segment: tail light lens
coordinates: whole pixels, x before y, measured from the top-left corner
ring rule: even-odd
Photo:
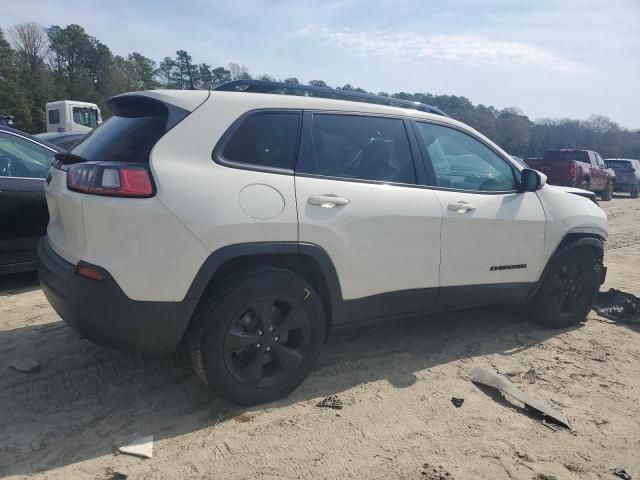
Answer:
[[[68,167],[67,178],[67,189],[88,194],[107,196],[144,198],[154,196],[155,190],[151,174],[146,164],[118,163],[108,162],[110,163],[83,163],[73,164]]]
[[[577,172],[577,166],[575,162],[574,161],[570,161],[569,166],[569,176],[574,177],[576,176]]]

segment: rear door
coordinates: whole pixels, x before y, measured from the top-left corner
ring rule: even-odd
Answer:
[[[26,264],[35,261],[35,248],[38,238],[45,234],[48,217],[44,193],[44,179],[53,160],[54,151],[19,135],[2,131],[0,137],[0,266],[14,265],[16,269],[21,264]]]
[[[518,172],[512,164],[479,139],[453,127],[427,122],[416,122],[415,126],[429,177],[444,213],[441,237],[440,295],[439,307],[459,306],[522,298],[529,292],[533,282],[537,281],[544,265],[545,215],[536,192],[516,192]]]
[[[304,117],[302,143],[295,179],[300,241],[319,245],[328,253],[337,271],[344,300],[348,300],[350,320],[408,313],[424,310],[432,306],[437,294],[440,253],[440,227],[443,212],[433,190],[419,187],[415,161],[416,143],[407,134],[407,122],[399,118],[340,113],[306,112]]]

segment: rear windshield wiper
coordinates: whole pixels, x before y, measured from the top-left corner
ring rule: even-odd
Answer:
[[[60,164],[65,165],[71,165],[71,164],[87,162],[88,160],[84,157],[74,154],[66,152],[61,152],[54,155],[55,159],[59,161]]]

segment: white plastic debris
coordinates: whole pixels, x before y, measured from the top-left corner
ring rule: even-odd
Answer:
[[[141,458],[152,458],[153,452],[153,435],[149,435],[151,436],[139,437],[129,444],[121,447],[117,447],[117,451],[121,453],[140,457]]]
[[[12,368],[18,371],[25,373],[35,373],[40,371],[40,363],[33,359],[25,358],[27,359],[17,359],[10,362],[9,365]]]

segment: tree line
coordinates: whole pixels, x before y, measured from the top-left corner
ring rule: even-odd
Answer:
[[[137,52],[122,56],[113,54],[109,47],[77,25],[43,27],[36,22],[17,24],[4,31],[0,28],[0,115],[12,115],[16,127],[32,133],[43,132],[45,127],[44,106],[49,101],[68,99],[92,102],[99,105],[106,119],[110,114],[105,102],[112,96],[129,91],[159,88],[186,89],[194,88],[209,89],[231,80],[246,79],[277,80],[269,75],[252,76],[246,66],[233,63],[221,66],[195,62],[186,50],[179,50],[172,56],[163,58],[159,63]],[[547,119],[532,121],[519,108],[511,107],[500,109],[480,104],[476,105],[463,96],[400,92],[396,93],[376,92],[381,96],[388,96],[430,104],[443,110],[453,117],[470,125],[490,138],[510,153],[524,157],[538,157],[548,148],[584,148],[596,150],[606,157],[623,157],[640,158],[640,131],[627,130],[604,116],[594,115],[587,120],[563,119]],[[332,87],[322,80],[310,80],[309,85],[361,92],[368,91],[350,84]],[[301,83],[295,76],[281,80],[288,83]]]

